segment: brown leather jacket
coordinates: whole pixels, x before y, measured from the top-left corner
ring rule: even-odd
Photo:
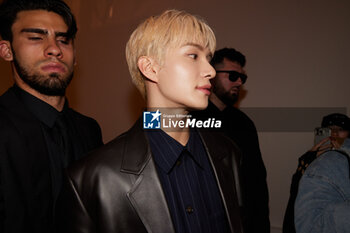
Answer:
[[[57,207],[57,222],[58,231],[64,233],[126,233],[130,232],[135,233],[175,233],[167,203],[159,180],[146,136],[142,130],[140,122],[137,122],[131,129],[77,163],[68,170],[65,185]],[[205,132],[200,133],[215,174],[228,218],[232,233],[242,233],[240,209],[240,192],[238,175],[239,159],[239,152],[231,140],[220,134]]]

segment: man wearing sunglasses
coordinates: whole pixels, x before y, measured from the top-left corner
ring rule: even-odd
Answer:
[[[254,124],[248,116],[238,109],[233,106],[239,100],[239,93],[242,86],[247,80],[247,76],[244,69],[246,61],[245,56],[241,53],[232,48],[224,48],[215,52],[210,64],[216,69],[216,77],[210,80],[212,85],[212,92],[209,103],[208,108],[203,111],[194,113],[193,116],[200,118],[213,118],[222,120],[222,127],[220,130],[233,140],[240,148],[242,152],[241,165],[244,211],[244,230],[248,233],[266,233],[270,232],[269,212],[268,203],[268,190],[266,180],[266,170],[261,156],[256,128]]]

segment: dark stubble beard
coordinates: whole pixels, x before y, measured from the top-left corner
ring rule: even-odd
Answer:
[[[213,91],[218,98],[225,104],[228,106],[232,106],[237,102],[239,97],[239,93],[237,94],[230,94],[230,92],[229,91],[225,91],[222,87],[214,85],[213,87]]]
[[[224,95],[219,98],[228,106],[233,106],[238,100],[239,96],[238,94],[234,94],[232,95],[228,93],[225,93]]]
[[[13,53],[13,59],[14,65],[19,76],[23,81],[33,89],[44,95],[51,96],[65,96],[66,89],[71,81],[73,77],[73,72],[67,75],[68,76],[61,79],[59,74],[55,73],[52,73],[48,75],[32,74],[21,65],[16,58],[14,51]]]

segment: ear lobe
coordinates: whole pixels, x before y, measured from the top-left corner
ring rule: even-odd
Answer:
[[[141,56],[138,60],[138,67],[141,72],[145,77],[151,81],[156,82],[158,82],[157,73],[158,75],[158,65],[154,59],[150,57],[146,56]]]
[[[13,59],[13,55],[11,50],[11,46],[10,42],[5,40],[1,40],[0,43],[0,57],[1,57],[6,61],[12,61]]]

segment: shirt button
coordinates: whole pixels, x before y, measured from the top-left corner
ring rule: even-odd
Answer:
[[[186,212],[189,214],[193,213],[194,209],[190,206],[189,206],[187,207],[186,208]]]
[[[180,166],[181,164],[181,160],[177,160],[176,162],[176,166]]]

